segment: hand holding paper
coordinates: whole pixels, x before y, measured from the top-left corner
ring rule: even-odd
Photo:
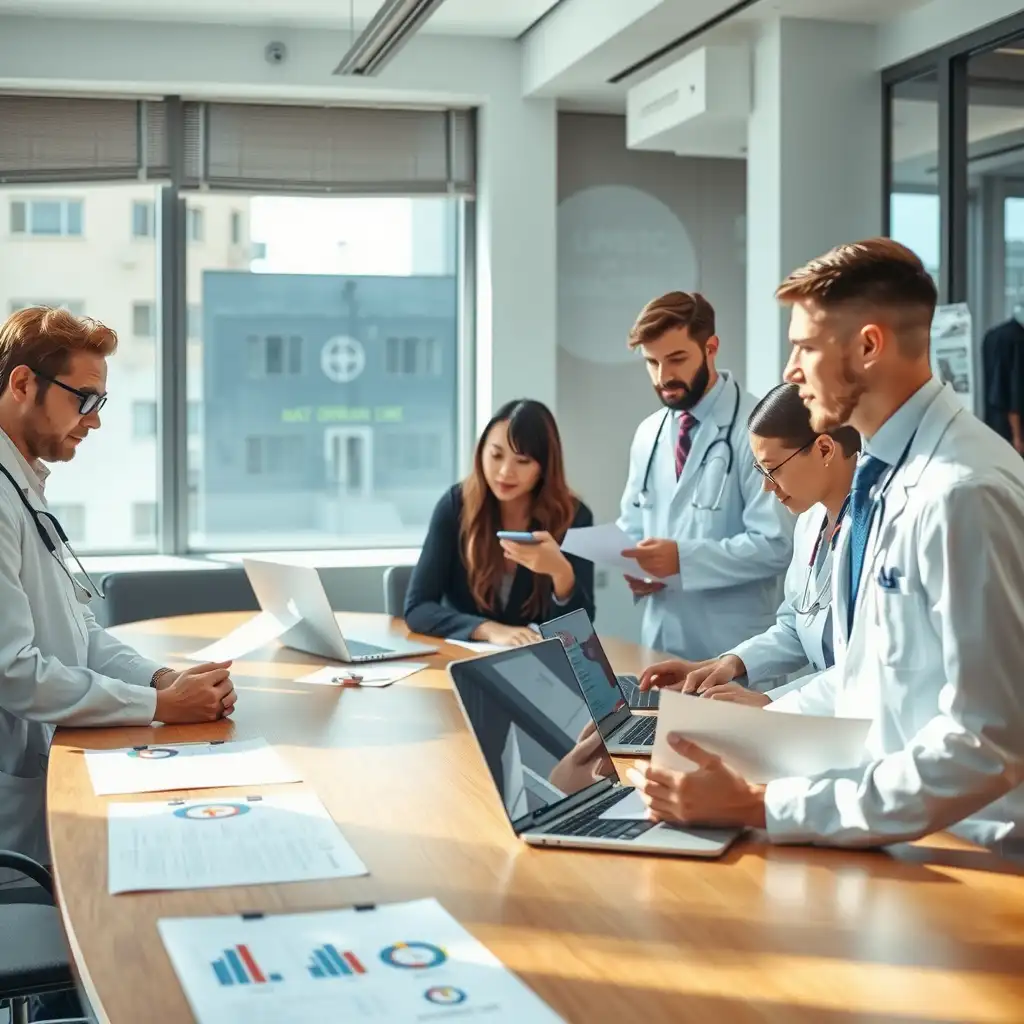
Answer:
[[[638,549],[636,542],[615,523],[607,523],[591,527],[572,528],[568,530],[562,544],[563,552],[591,561],[600,566],[618,570],[628,576],[641,580],[651,576],[651,572],[646,571],[636,557],[627,557],[624,552]],[[678,565],[678,551],[676,551],[676,568],[672,571],[670,565],[665,575],[658,578],[667,587],[679,588],[680,584]],[[665,562],[665,558],[659,558],[659,567]]]
[[[660,820],[707,825],[765,827],[764,783],[787,776],[812,777],[830,769],[854,767],[862,761],[869,720],[811,716],[776,712],[724,702],[690,698],[674,691],[663,691],[651,763],[638,763],[627,773],[646,803],[650,816]]]

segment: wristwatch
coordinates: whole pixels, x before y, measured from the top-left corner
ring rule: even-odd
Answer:
[[[159,679],[168,674],[174,672],[173,668],[163,667],[156,670],[151,679],[151,687],[156,688]]]

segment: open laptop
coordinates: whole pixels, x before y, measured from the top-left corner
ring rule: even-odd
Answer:
[[[261,608],[281,620],[296,622],[279,639],[284,646],[343,663],[358,664],[435,653],[437,648],[399,638],[384,631],[378,636],[345,637],[332,610],[317,569],[312,567],[246,558],[242,560],[248,578]]]
[[[449,664],[448,669],[460,705],[478,745],[515,833],[528,844],[709,857],[720,856],[738,834],[740,830],[690,828],[647,821],[642,801],[632,787],[623,786],[585,700],[562,643],[555,639]]]
[[[563,642],[568,645],[572,637],[592,661],[601,665],[609,680],[614,680],[628,708],[632,710],[657,710],[659,703],[660,692],[656,689],[640,691],[638,677],[630,674],[620,675],[614,673],[586,610],[581,609],[542,623],[537,627],[544,638],[550,638],[562,633]],[[596,717],[601,718],[596,708],[592,707]],[[581,683],[586,691],[584,680],[580,677]],[[574,667],[579,667],[574,661]]]
[[[614,672],[586,611],[579,609],[539,625],[540,632],[546,638],[557,638],[565,648],[570,662],[592,714],[611,753],[616,755],[651,754],[658,717],[651,715],[633,715],[619,679]]]

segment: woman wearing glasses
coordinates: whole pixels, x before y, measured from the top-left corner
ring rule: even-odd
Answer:
[[[757,705],[768,704],[773,696],[802,683],[802,679],[764,694],[758,690],[768,681],[809,667],[818,672],[833,664],[831,599],[832,555],[843,521],[860,445],[859,434],[848,426],[817,435],[811,427],[809,414],[794,384],[781,384],[770,391],[751,412],[747,424],[756,467],[763,477],[765,490],[772,493],[788,510],[799,516],[795,530],[793,559],[785,577],[784,596],[774,626],[715,659],[697,663],[673,659],[649,667],[640,678],[640,689],[666,686],[710,697]]]

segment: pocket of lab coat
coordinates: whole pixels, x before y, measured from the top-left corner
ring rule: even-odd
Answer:
[[[31,777],[22,777],[0,772],[0,849],[12,849],[45,863],[50,861],[47,847],[45,823],[45,807],[46,773]],[[0,872],[0,882],[7,880],[5,872]]]
[[[889,589],[874,583],[876,589],[877,629],[871,641],[877,643],[882,662],[888,666],[904,670],[917,670],[927,667],[927,640],[922,634],[922,628],[927,628],[925,603],[920,595],[903,586]]]

